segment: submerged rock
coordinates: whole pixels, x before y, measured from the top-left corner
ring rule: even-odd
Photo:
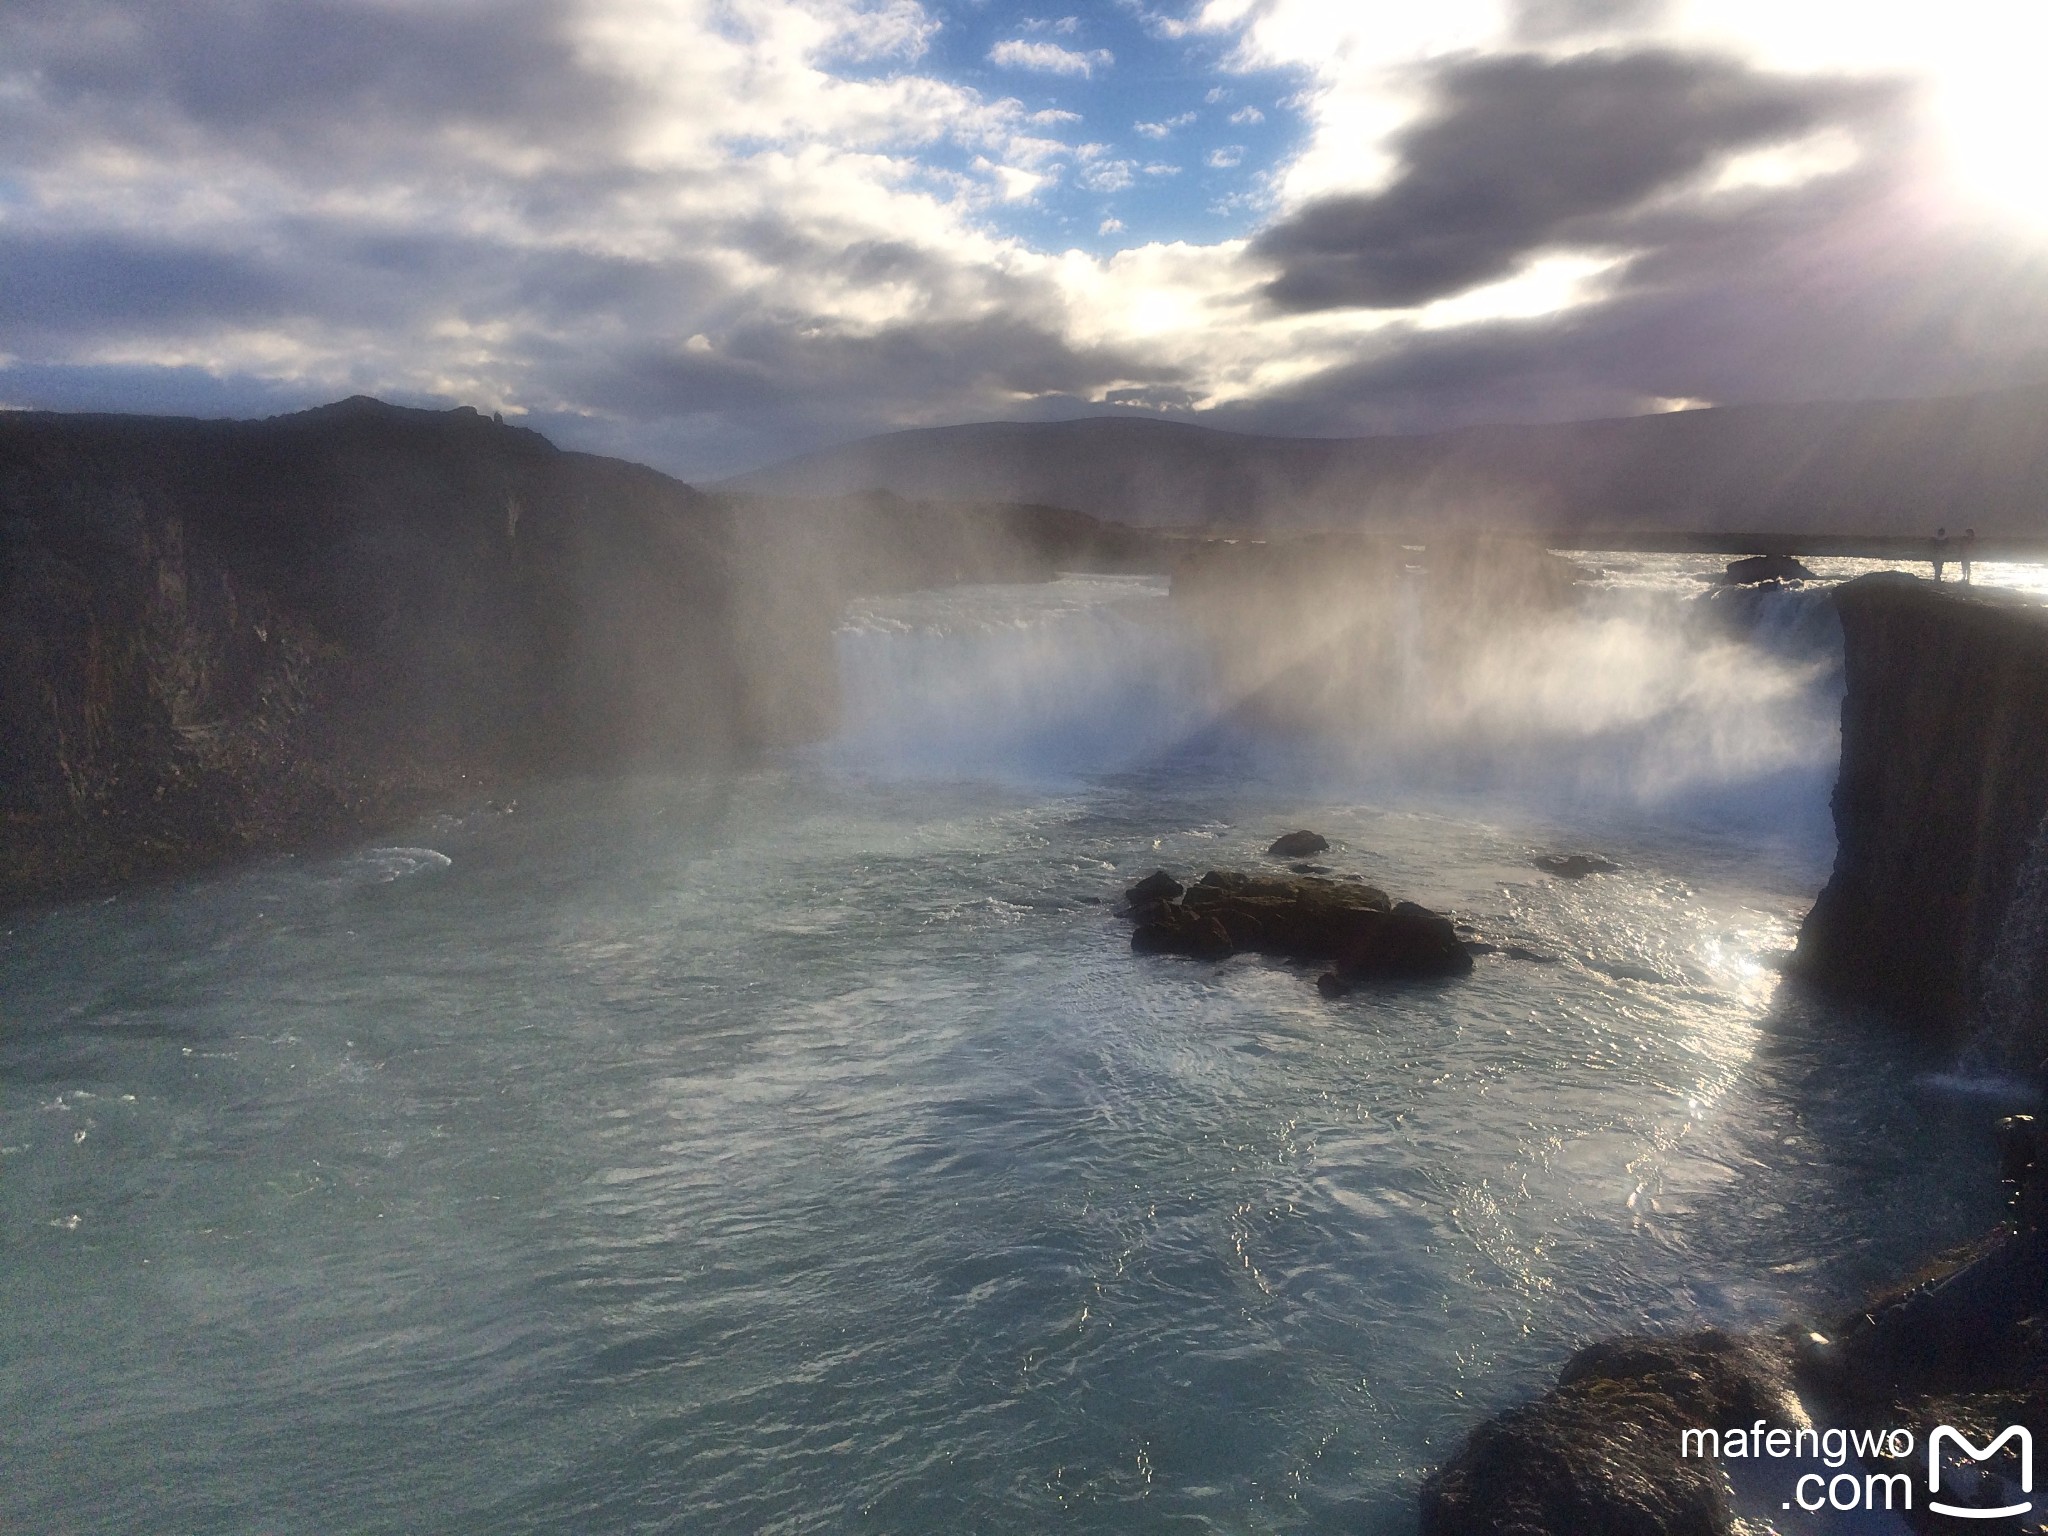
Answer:
[[[1230,933],[1215,916],[1171,902],[1158,902],[1147,907],[1137,919],[1131,942],[1133,950],[1140,953],[1170,953],[1205,959],[1226,959],[1236,948]]]
[[[1789,555],[1775,554],[1748,557],[1727,563],[1724,581],[1729,584],[1754,584],[1768,581],[1791,580],[1817,580],[1815,574],[1797,559]]]
[[[1327,839],[1313,831],[1304,829],[1285,834],[1274,840],[1267,850],[1268,855],[1281,858],[1298,859],[1329,850],[1330,845]]]
[[[1595,874],[1619,872],[1621,865],[1599,856],[1585,853],[1569,854],[1538,854],[1531,859],[1532,865],[1542,871],[1567,879],[1579,879]]]

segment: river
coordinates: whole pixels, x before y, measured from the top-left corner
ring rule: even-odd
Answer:
[[[1482,1416],[1542,1388],[1575,1344],[1614,1330],[1750,1323],[1835,1304],[1994,1220],[1988,1101],[1896,1035],[1782,986],[1778,967],[1827,868],[1840,649],[1820,593],[1712,593],[1686,557],[1615,557],[1579,612],[1497,668],[1420,680],[1417,710],[1286,741],[1244,729],[1215,700],[1156,580],[1107,576],[865,602],[839,636],[846,721],[835,739],[738,773],[551,785],[339,855],[294,857],[11,921],[0,936],[0,1529],[46,1532],[1411,1532],[1416,1484]],[[1483,954],[1469,980],[1321,997],[1300,966],[1133,956],[1114,901],[1140,874],[1261,865],[1268,840],[1298,826],[1332,839],[1325,861],[1544,958]],[[1533,869],[1533,853],[1587,850],[1621,869],[1575,882]]]

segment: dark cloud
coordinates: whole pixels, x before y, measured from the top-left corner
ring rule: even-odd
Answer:
[[[109,235],[41,235],[0,230],[0,343],[17,350],[58,340],[66,344],[109,336],[159,335],[224,321],[243,322],[274,317],[289,306],[284,286],[258,264],[244,255]]]
[[[2048,254],[2038,245],[1950,216],[1924,194],[1924,167],[1901,155],[1810,186],[1642,220],[1634,235],[1654,244],[1606,298],[1544,316],[1439,330],[1397,327],[1378,335],[1369,354],[1214,417],[1219,425],[1337,435],[1414,431],[1498,421],[1550,421],[1633,414],[1662,399],[1737,402],[1932,396],[2048,380]]]
[[[801,320],[753,321],[711,345],[642,352],[582,382],[577,392],[608,409],[639,417],[781,408],[857,408],[882,422],[891,411],[945,400],[997,410],[1010,396],[1087,393],[1132,377],[1169,380],[1183,377],[1181,370],[1112,349],[1076,348],[1047,326],[1008,313],[977,319],[900,323],[865,332]]]
[[[133,412],[213,418],[252,418],[285,413],[328,402],[344,391],[302,383],[281,384],[240,375],[221,376],[197,367],[85,366],[23,363],[0,369],[0,406],[87,412]],[[441,403],[421,397],[393,394],[396,403],[428,405]]]
[[[344,164],[397,147],[420,148],[421,136],[485,127],[522,142],[556,144],[607,128],[625,103],[619,86],[581,65],[567,31],[567,0],[445,0],[426,6],[303,0],[285,4],[230,0],[9,0],[0,10],[0,68],[25,83],[38,111],[16,119],[15,145],[27,155],[39,147],[28,137],[61,122],[68,136],[99,134],[118,138],[198,132],[250,152],[292,147]]]
[[[1655,195],[1682,186],[1732,151],[1791,141],[1823,126],[1854,120],[1893,98],[1893,91],[1861,83],[1766,74],[1724,57],[1663,50],[1591,53],[1558,60],[1527,54],[1461,60],[1436,77],[1432,110],[1397,138],[1398,171],[1384,191],[1319,199],[1263,233],[1252,255],[1281,269],[1264,291],[1282,309],[1405,308],[1510,276],[1531,256],[1550,247],[1612,245],[1621,234],[1619,220]]]

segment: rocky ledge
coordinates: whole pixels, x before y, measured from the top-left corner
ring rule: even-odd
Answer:
[[[1364,980],[1457,977],[1473,970],[1471,954],[1448,918],[1412,902],[1394,902],[1385,892],[1359,881],[1308,875],[1281,876],[1212,870],[1187,886],[1163,869],[1138,882],[1126,892],[1127,914],[1133,925],[1132,948],[1138,952],[1220,959],[1244,951],[1327,965],[1317,984],[1326,996],[1336,996]]]

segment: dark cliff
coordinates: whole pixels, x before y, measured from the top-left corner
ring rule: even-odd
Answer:
[[[2041,947],[2048,936],[2048,866],[2048,848],[2038,847],[2048,804],[2048,609],[2015,595],[1882,573],[1845,584],[1836,595],[1844,633],[1846,678],[1840,771],[1833,802],[1838,848],[1833,874],[1801,929],[1797,971],[1829,990],[1894,1009],[1935,1033],[1968,1032],[1983,1024],[2016,1065],[2031,1066],[2048,1053]]]
[[[1114,564],[1137,557],[1089,519],[1047,508],[918,506],[888,498],[799,504],[707,495],[641,466],[558,450],[539,435],[464,410],[410,411],[362,398],[260,423],[18,413],[0,414],[0,906],[98,888],[136,877],[373,827],[527,774],[713,762],[829,730],[836,701],[831,630],[846,593],[959,580],[1034,579],[1062,564]]]

